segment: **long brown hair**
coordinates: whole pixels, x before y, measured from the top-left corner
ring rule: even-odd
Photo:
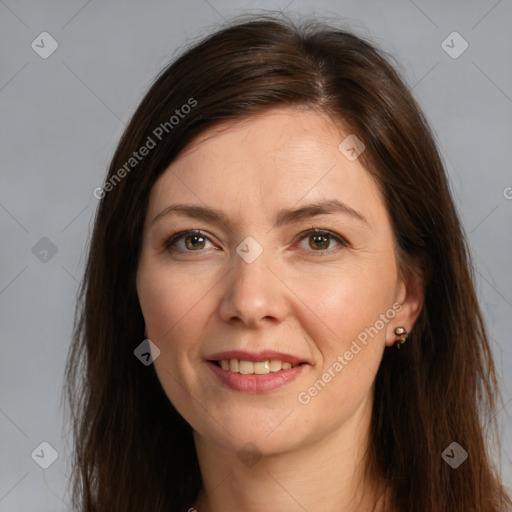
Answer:
[[[224,121],[242,119],[281,106],[300,107],[324,113],[346,125],[367,146],[360,158],[381,189],[392,220],[401,275],[421,271],[425,280],[423,309],[408,340],[399,351],[387,348],[377,375],[367,470],[387,482],[392,510],[407,512],[495,512],[510,504],[488,452],[486,434],[492,430],[498,392],[493,361],[475,291],[469,254],[434,138],[422,112],[386,55],[360,36],[314,20],[297,24],[281,16],[262,15],[249,19],[235,20],[188,49],[158,76],[134,114],[114,154],[98,208],[77,311],[75,333],[66,368],[66,396],[70,406],[75,448],[72,479],[74,505],[85,511],[140,511],[189,510],[202,484],[191,428],[169,402],[152,366],[144,366],[133,353],[144,338],[144,324],[134,284],[150,190],[158,177],[195,137]],[[455,440],[470,456],[455,470],[442,459],[441,453]],[[143,157],[137,153],[142,146],[151,147]]]

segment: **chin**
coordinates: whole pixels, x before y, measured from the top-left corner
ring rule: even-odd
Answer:
[[[210,441],[220,446],[224,449],[238,454],[242,450],[256,451],[258,455],[268,456],[277,455],[281,453],[292,451],[302,444],[297,431],[294,427],[292,423],[286,426],[284,424],[277,427],[272,427],[269,421],[241,421],[239,422],[230,422],[226,430],[216,423],[196,430],[198,434],[206,438]]]

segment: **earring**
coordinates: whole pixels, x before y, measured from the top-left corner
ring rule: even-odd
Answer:
[[[395,335],[399,338],[396,342],[395,344],[398,350],[399,349],[400,349],[401,344],[403,344],[406,340],[408,336],[408,334],[405,328],[403,327],[396,327],[394,331]]]

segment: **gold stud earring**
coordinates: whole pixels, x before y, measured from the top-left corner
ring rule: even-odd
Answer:
[[[395,344],[397,348],[398,349],[399,349],[401,345],[405,342],[408,336],[408,334],[405,328],[400,326],[400,327],[395,328],[394,332],[397,337],[399,338],[396,342]]]

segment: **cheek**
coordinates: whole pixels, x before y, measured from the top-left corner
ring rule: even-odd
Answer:
[[[397,275],[393,272],[394,259],[379,262],[374,261],[372,265],[357,265],[329,275],[309,274],[297,282],[297,296],[306,298],[304,312],[309,309],[314,315],[304,313],[303,319],[308,316],[312,319],[308,325],[303,324],[318,350],[319,365],[309,386],[298,399],[299,403],[307,405],[311,413],[317,413],[335,422],[346,413],[352,412],[370,391],[384,351],[387,326],[396,313],[392,308]]]
[[[362,331],[373,326],[377,320],[391,308],[396,284],[396,273],[394,269],[394,259],[383,256],[380,262],[375,260],[346,265],[328,273],[310,273],[304,272],[300,279],[296,277],[294,288],[306,307],[310,309],[315,315],[317,327],[328,333],[328,344],[321,347],[322,351],[332,349],[341,349]],[[384,337],[385,331],[379,321],[378,327]],[[317,340],[323,340],[322,335]],[[336,346],[332,343],[337,340]]]
[[[203,278],[199,279],[194,278],[194,273],[173,271],[153,263],[146,267],[142,267],[137,280],[139,300],[149,338],[160,349],[160,355],[154,362],[155,371],[169,399],[186,420],[196,425],[200,420],[201,406],[197,412],[190,404],[191,393],[200,403],[201,395],[197,362],[200,357],[200,344],[204,331],[203,324],[211,313],[207,293],[214,285],[216,281],[208,282]]]
[[[139,299],[148,335],[151,340],[160,349],[160,355],[154,362],[156,372],[170,400],[180,409],[186,405],[186,396],[182,396],[182,388],[193,389],[197,388],[197,362],[201,357],[201,340],[204,335],[204,325],[211,314],[211,304],[207,293],[216,283],[203,277],[197,278],[190,272],[178,272],[154,263],[142,268],[137,280]]]
[[[137,277],[137,291],[148,334],[161,343],[166,343],[167,339],[173,336],[174,331],[179,331],[182,325],[190,321],[191,316],[195,321],[201,309],[201,300],[204,296],[207,285],[204,279],[195,279],[193,274],[186,272],[177,272],[156,264],[143,266]]]

